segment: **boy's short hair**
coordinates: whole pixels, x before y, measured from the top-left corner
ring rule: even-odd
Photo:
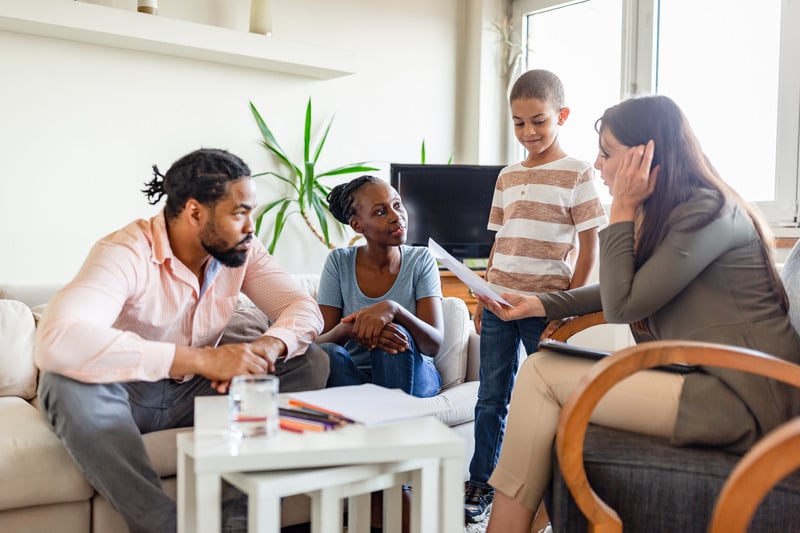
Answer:
[[[519,99],[525,99],[536,98],[552,105],[557,109],[563,108],[565,99],[563,85],[560,79],[553,73],[547,70],[541,69],[537,69],[524,72],[515,82],[511,90],[509,98],[509,103]]]

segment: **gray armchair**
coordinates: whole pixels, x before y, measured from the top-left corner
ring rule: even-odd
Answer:
[[[562,413],[555,447],[553,477],[545,504],[554,532],[615,532],[682,533],[710,531],[729,533],[735,531],[766,532],[800,531],[800,473],[794,473],[800,465],[800,418],[789,421],[761,440],[744,457],[708,448],[674,447],[665,440],[588,424],[591,412],[605,392],[617,382],[636,371],[674,362],[723,367],[759,374],[800,387],[800,367],[759,352],[715,344],[684,341],[660,341],[623,349],[595,365],[571,396]],[[796,245],[787,259],[782,275],[792,306],[791,313],[795,329],[800,325],[800,245]],[[604,322],[602,312],[551,323],[543,336],[565,341],[577,332]]]

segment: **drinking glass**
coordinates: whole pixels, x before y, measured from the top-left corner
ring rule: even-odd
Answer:
[[[279,379],[273,375],[241,375],[233,378],[230,386],[228,402],[229,407],[228,412],[230,430],[235,436],[240,438],[266,435],[270,437],[277,434],[279,425],[277,396],[279,387]]]

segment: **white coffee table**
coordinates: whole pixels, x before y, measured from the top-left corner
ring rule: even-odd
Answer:
[[[178,455],[177,473],[178,491],[178,533],[217,532],[220,526],[220,499],[222,475],[227,473],[266,472],[281,473],[303,469],[362,464],[396,464],[416,461],[421,466],[414,474],[411,529],[416,533],[463,533],[463,479],[464,443],[462,438],[444,424],[429,416],[373,426],[356,424],[328,432],[299,434],[282,431],[274,439],[259,437],[237,440],[227,432],[226,415],[227,399],[222,397],[196,397],[195,410],[195,431],[177,435]]]

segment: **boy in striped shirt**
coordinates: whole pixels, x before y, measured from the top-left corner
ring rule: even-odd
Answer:
[[[558,77],[547,70],[531,70],[522,75],[514,84],[509,98],[516,139],[528,150],[526,160],[502,169],[497,181],[487,228],[497,231],[485,278],[498,293],[513,291],[527,294],[556,291],[585,285],[595,264],[598,244],[598,228],[607,221],[595,187],[593,170],[591,164],[567,156],[558,142],[558,131],[569,115],[569,108],[564,106],[564,88]],[[483,521],[491,506],[494,492],[487,481],[496,464],[503,438],[508,405],[518,366],[518,351],[521,342],[529,355],[537,350],[539,338],[547,323],[541,318],[529,318],[506,322],[479,306],[473,319],[480,336],[480,383],[475,412],[475,449],[470,466],[470,478],[465,497],[465,522]]]

